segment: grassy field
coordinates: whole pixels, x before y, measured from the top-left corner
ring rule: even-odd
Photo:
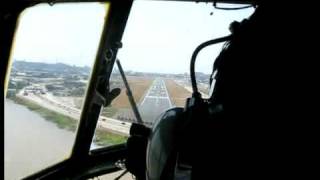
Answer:
[[[149,88],[153,80],[154,79],[141,77],[128,76],[127,79],[132,92],[134,98],[137,104],[141,101],[144,96],[146,92]],[[121,114],[121,110],[126,109],[131,109],[131,107],[127,96],[125,87],[123,87],[119,96],[115,99],[113,101],[111,105],[103,108],[101,114],[104,116],[114,118],[114,114],[115,116],[119,110]],[[76,98],[75,97],[74,102],[76,104],[76,108],[81,108],[83,98]],[[121,82],[122,84],[122,79]]]
[[[73,132],[75,132],[75,131],[77,127],[77,120],[72,118],[53,111],[52,111],[37,104],[19,97],[17,97],[13,100],[17,103],[25,106],[32,111],[34,111],[36,112],[45,119],[54,123],[60,128],[69,130]]]
[[[102,116],[109,117],[113,117],[117,112],[118,111],[117,108],[110,106],[106,107],[103,107],[101,114]]]
[[[12,99],[17,103],[25,106],[32,111],[36,112],[45,119],[54,123],[60,128],[75,132],[78,124],[78,120],[72,118],[61,114],[50,110],[30,101],[26,100],[22,98],[17,97],[15,98],[10,98]],[[97,130],[96,128],[96,137],[93,141],[98,145],[103,146],[117,144],[126,142],[127,137],[122,135],[119,135],[102,128],[98,128]]]
[[[152,83],[153,79],[150,78],[150,79],[142,77],[138,77],[128,76],[127,79],[132,92],[134,98],[137,104],[139,103]],[[130,108],[130,106],[127,95],[126,94],[126,90],[124,87],[121,91],[121,93],[112,103],[112,107],[119,108]]]
[[[125,143],[127,141],[128,137],[112,133],[107,130],[106,130],[102,128],[98,128],[95,133],[96,137],[94,142],[98,145],[103,146],[116,144]]]
[[[174,82],[173,80],[167,79],[165,81],[169,95],[170,95],[172,102],[175,106],[182,107],[184,107],[185,106],[185,102],[187,98],[191,96],[191,92],[188,91],[188,90]]]

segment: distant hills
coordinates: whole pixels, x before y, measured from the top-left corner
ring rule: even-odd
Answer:
[[[63,63],[58,63],[52,64],[48,63],[36,62],[32,62],[16,60],[13,63],[12,67],[12,71],[25,72],[29,71],[46,72],[62,74],[66,73],[77,74],[89,74],[91,69],[90,67],[86,66],[83,67],[77,66],[68,65]]]
[[[78,66],[70,65],[62,63],[57,63],[53,64],[53,63],[31,62],[27,61],[15,60],[13,63],[12,68],[12,72],[37,72],[37,73],[41,72],[59,75],[84,75],[89,75],[91,68],[87,66],[82,67]],[[178,74],[170,74],[156,73],[138,72],[128,70],[124,72],[127,74],[125,75],[132,76],[141,76],[154,77],[175,78],[189,78],[190,75],[188,73]],[[208,83],[210,75],[208,74],[203,73],[199,72],[196,72],[196,77],[198,82],[204,83]],[[113,68],[113,75],[119,75],[119,72],[117,68]]]

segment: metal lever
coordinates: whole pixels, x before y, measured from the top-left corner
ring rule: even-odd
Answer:
[[[114,179],[114,180],[118,180],[122,177],[127,173],[130,171],[126,170],[119,175],[119,176]]]
[[[139,124],[143,124],[143,122],[137,107],[133,96],[128,83],[123,70],[119,59],[116,59],[116,62],[120,73],[125,85],[127,92],[126,90],[129,100],[130,104],[136,117],[137,121]]]

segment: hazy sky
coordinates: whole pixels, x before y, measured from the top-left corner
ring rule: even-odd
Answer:
[[[217,37],[224,36],[229,34],[229,24],[235,20],[241,20],[251,15],[254,9],[248,9],[236,11],[230,11],[214,10],[212,3],[178,2],[136,1],[132,8],[122,41],[124,47],[119,50],[118,56],[125,70],[171,73],[183,73],[189,71],[189,62],[193,51],[200,43]],[[80,66],[92,66],[95,56],[102,30],[106,8],[103,4],[97,3],[85,3],[83,4],[67,4],[50,6],[46,4],[37,6],[32,9],[25,11],[21,19],[13,53],[13,58],[17,60],[21,60],[54,63],[59,62]],[[214,59],[218,54],[221,49],[221,44],[204,49],[200,54],[196,66],[196,71],[208,73],[212,71],[212,64]]]
[[[14,59],[20,60],[44,62],[53,63],[60,62],[82,66],[87,65],[91,66],[93,62],[101,33],[103,25],[105,12],[105,6],[96,3],[92,4],[88,3],[82,4],[66,4],[50,6],[47,4],[38,5],[24,11],[21,17],[16,39],[15,48],[13,55]]]

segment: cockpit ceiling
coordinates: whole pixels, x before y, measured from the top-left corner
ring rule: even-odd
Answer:
[[[199,2],[215,2],[222,3],[239,4],[259,4],[260,1],[258,0],[151,0],[154,1],[182,1]],[[18,2],[28,2],[32,3],[47,2],[51,3],[64,2],[100,2],[104,2],[109,0],[13,0],[11,1]],[[149,1],[147,0],[133,0],[136,1]],[[115,0],[118,1],[127,1],[125,0]]]

